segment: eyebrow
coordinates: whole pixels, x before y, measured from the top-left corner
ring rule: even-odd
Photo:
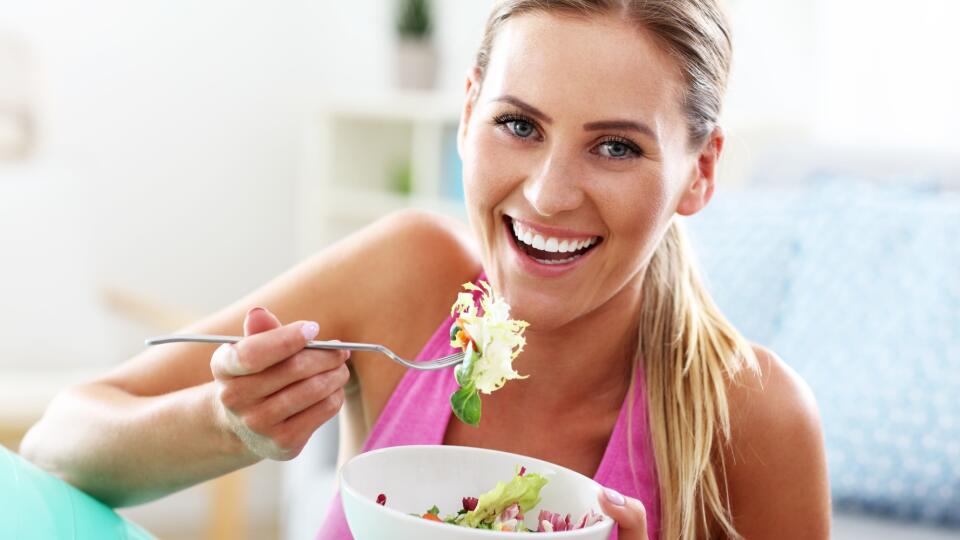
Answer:
[[[584,131],[611,130],[631,130],[648,136],[656,141],[658,138],[656,134],[647,124],[640,122],[628,120],[603,120],[605,121],[590,122],[583,125]],[[506,94],[489,100],[495,102],[505,102],[524,110],[533,116],[548,124],[553,122],[552,118],[532,105],[512,95]]]
[[[583,125],[583,129],[588,131],[601,130],[632,130],[648,136],[655,141],[658,139],[656,134],[647,124],[629,120],[608,120],[606,121],[591,122]]]
[[[526,111],[537,118],[548,124],[553,122],[552,118],[535,107],[512,95],[506,94],[490,100],[495,101],[508,103]]]

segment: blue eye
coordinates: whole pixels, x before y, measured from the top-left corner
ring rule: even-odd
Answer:
[[[537,129],[534,123],[528,119],[522,116],[514,114],[505,114],[495,118],[494,123],[506,129],[511,135],[520,139],[530,139],[535,137],[537,133]]]
[[[523,138],[527,138],[535,132],[534,127],[528,122],[521,120],[511,120],[505,123],[517,137]]]
[[[627,159],[631,157],[640,157],[644,153],[635,145],[626,141],[615,139],[611,139],[601,142],[598,146],[598,153],[605,158],[618,160]]]

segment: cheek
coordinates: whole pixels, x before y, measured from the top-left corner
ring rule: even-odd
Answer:
[[[471,214],[488,212],[499,203],[507,198],[510,193],[516,186],[519,175],[511,166],[516,161],[509,158],[501,143],[495,140],[495,134],[475,129],[479,126],[472,126],[474,135],[468,135],[464,140],[463,171],[464,190],[468,210]]]
[[[665,227],[670,218],[669,205],[669,194],[662,179],[656,174],[647,174],[637,178],[633,178],[626,182],[617,182],[617,188],[593,192],[595,199],[605,221],[616,241],[621,256],[631,259],[642,259],[660,237],[660,233]]]

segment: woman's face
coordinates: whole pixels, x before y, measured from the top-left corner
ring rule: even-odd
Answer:
[[[611,18],[577,19],[538,13],[511,18],[496,37],[482,85],[470,77],[459,139],[469,220],[481,247],[484,266],[494,287],[513,306],[512,316],[526,320],[541,330],[557,328],[607,304],[619,294],[638,290],[645,266],[674,213],[694,213],[707,201],[712,187],[712,172],[703,180],[702,155],[689,147],[685,120],[680,106],[681,80],[676,64],[640,30]]]

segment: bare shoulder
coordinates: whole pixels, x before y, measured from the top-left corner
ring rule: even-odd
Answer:
[[[481,265],[469,231],[463,223],[451,218],[419,210],[405,210],[387,216],[370,226],[350,245],[344,245],[338,251],[339,255],[358,262],[350,265],[340,281],[356,283],[359,287],[350,287],[353,302],[362,301],[363,305],[342,321],[341,333],[348,339],[363,337],[375,342],[373,333],[383,336],[393,328],[402,328],[404,336],[411,334],[410,325],[422,322],[435,326],[448,311],[461,285],[480,273]],[[350,302],[344,293],[343,302]]]
[[[812,539],[829,537],[830,505],[829,488],[821,422],[814,395],[805,381],[774,352],[760,346],[754,346],[759,370],[745,370],[728,384],[728,395],[732,434],[731,444],[724,450],[724,463],[730,503],[738,531],[746,538],[762,538],[767,537]]]
[[[769,428],[784,429],[807,429],[819,425],[819,415],[814,395],[805,381],[774,352],[762,346],[754,345],[753,350],[758,362],[758,368],[755,372],[745,369],[728,384],[728,394],[735,437],[763,436]]]

